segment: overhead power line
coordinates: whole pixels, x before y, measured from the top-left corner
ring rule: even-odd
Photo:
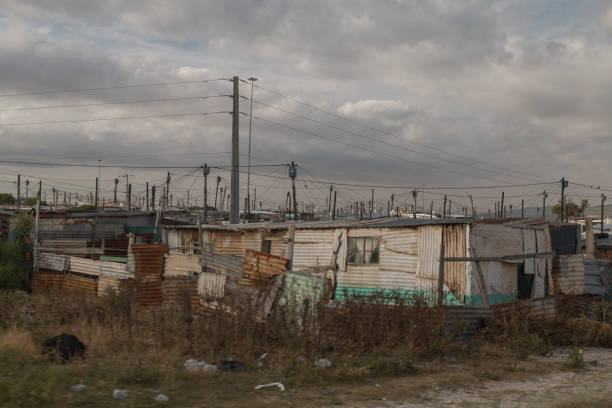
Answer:
[[[38,90],[26,92],[10,94],[4,94],[0,95],[0,98],[3,97],[26,96],[33,95],[54,94],[82,92],[120,89],[137,88],[144,87],[165,86],[186,84],[205,83],[230,80],[230,78],[215,78],[216,79],[182,81],[168,82],[151,83],[102,87],[69,89],[59,90]]]
[[[0,163],[23,165],[45,166],[64,167],[76,167],[99,168],[97,167],[106,168],[120,168],[143,169],[198,169],[202,167],[201,165],[187,166],[182,165],[180,166],[143,166],[125,165],[103,164],[90,164],[68,163],[33,162],[23,161],[0,160]],[[283,167],[289,165],[285,163],[280,164],[269,164],[251,165],[251,167]],[[219,169],[232,168],[232,165],[217,165],[213,166],[207,166],[212,169]],[[247,167],[249,166],[243,165],[237,167]]]
[[[41,125],[89,122],[121,120],[138,119],[161,118],[176,117],[197,116],[206,116],[216,114],[225,114],[232,113],[229,111],[218,111],[214,112],[186,113],[164,114],[136,116],[129,116],[106,118],[85,119],[69,120],[48,121],[34,122],[5,123],[0,123],[0,127],[11,126]]]
[[[49,109],[71,108],[78,107],[89,107],[110,105],[129,104],[147,103],[180,101],[204,99],[223,97],[231,97],[231,95],[226,95],[222,94],[220,95],[200,96],[188,97],[172,98],[150,99],[133,100],[125,101],[106,102],[83,104],[56,105],[28,107],[19,107],[3,109],[0,109],[0,112],[15,111],[40,110]]]
[[[311,109],[339,119],[370,130],[377,133],[383,134],[397,138],[399,136],[363,123],[323,109],[308,103],[300,101],[296,99],[284,94],[279,91],[267,88],[257,84],[253,85],[257,88],[275,95],[284,98],[293,102],[307,107]],[[536,178],[543,179],[540,177],[531,175],[528,173],[510,169],[465,156],[447,151],[421,142],[411,141],[410,143],[445,154],[474,162],[478,162],[487,166],[511,172],[528,176],[531,178]]]

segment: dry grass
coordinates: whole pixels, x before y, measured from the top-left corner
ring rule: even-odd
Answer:
[[[4,351],[7,350],[14,350],[19,356],[26,357],[32,357],[40,353],[40,347],[37,346],[32,338],[32,335],[27,331],[17,327],[13,326],[4,330],[0,330],[0,350]]]

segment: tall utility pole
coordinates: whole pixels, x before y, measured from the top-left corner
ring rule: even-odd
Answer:
[[[249,80],[251,83],[250,113],[249,118],[249,126],[248,149],[248,162],[247,185],[247,208],[244,209],[248,214],[250,219],[251,206],[250,191],[250,186],[251,164],[251,145],[252,123],[253,97],[254,82],[258,79],[254,77],[250,77]]]
[[[25,183],[26,189],[25,199],[27,200],[29,197],[29,179],[26,179]]]
[[[447,201],[447,197],[445,193],[444,197],[443,212],[443,219],[446,219],[446,211]]]
[[[413,211],[413,219],[416,219],[417,217],[417,190],[413,190],[412,192],[414,204]]]
[[[524,199],[521,199],[521,218],[524,218]]]
[[[147,180],[146,185],[146,210],[148,213],[149,209],[149,184]]]
[[[214,204],[215,210],[217,210],[218,212],[217,201],[218,192],[219,188],[219,184],[221,180],[221,177],[219,176],[217,176],[216,182],[215,199],[215,206]]]
[[[128,207],[128,211],[131,211],[131,184],[129,184],[128,187],[128,204],[127,202]]]
[[[155,211],[155,198],[156,186],[154,185],[152,185],[151,190],[151,202],[152,210]]]
[[[562,223],[564,219],[565,205],[565,192],[564,194],[565,189],[568,185],[567,181],[563,178],[561,180],[561,201],[560,216],[560,220]],[[545,208],[543,210],[545,213]]]
[[[334,191],[333,205],[332,216],[332,220],[335,220],[336,206],[337,191]]]
[[[600,231],[603,235],[604,229],[604,202],[606,201],[607,197],[603,194],[601,194],[601,218]]]
[[[328,220],[331,215],[332,199],[333,186],[331,184],[330,186],[329,194],[328,205]]]
[[[39,220],[40,214],[41,200],[42,184],[42,183],[39,179],[39,187],[37,195],[36,213],[35,224],[35,246],[38,246],[39,238]]]
[[[20,190],[21,182],[20,175],[17,175],[17,201],[16,199],[17,210],[20,210],[20,205],[21,199],[20,201],[21,195],[19,194],[21,194]]]
[[[500,208],[500,214],[501,214],[500,218],[504,218],[504,200],[504,192],[502,192]]]
[[[375,210],[374,192],[374,188],[372,188],[371,191],[371,202],[370,219],[374,218],[373,217],[373,214]]]
[[[544,190],[542,194],[543,196],[543,204],[542,208],[544,209],[542,213],[542,218],[545,219],[546,219],[546,210],[545,212],[546,206],[546,199],[548,196],[547,192]]]
[[[116,177],[114,180],[114,197],[113,202],[116,206],[117,202],[117,186],[119,181]]]
[[[169,197],[170,195],[169,190],[169,186],[171,179],[170,172],[167,172],[166,184],[165,195],[165,207],[168,207],[169,205]]]
[[[95,209],[97,212],[98,208],[99,188],[99,179],[100,178],[96,177],[95,184]]]
[[[203,168],[204,184],[203,194],[204,198],[204,223],[207,224],[208,222],[207,213],[208,215],[207,194],[207,178],[210,173],[210,168],[206,165],[208,164],[204,164]]]
[[[474,209],[473,198],[471,194],[467,193],[466,194],[470,201],[471,207],[472,218],[476,218],[475,210]]]
[[[232,122],[232,157],[231,180],[231,188],[230,223],[233,224],[238,224],[240,221],[239,208],[240,204],[239,187],[239,168],[240,164],[239,147],[239,117],[240,113],[239,108],[239,76],[233,76],[233,99]]]
[[[294,162],[293,160],[289,168],[289,176],[292,180],[293,209],[294,217],[294,221],[298,220],[297,206],[296,193],[295,183],[295,179],[297,175],[297,168]]]
[[[391,194],[391,201],[390,205],[391,211],[389,214],[390,217],[391,215],[392,210],[393,212],[394,204],[394,194]]]

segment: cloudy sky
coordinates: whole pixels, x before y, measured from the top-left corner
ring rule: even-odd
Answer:
[[[389,195],[394,192],[400,201],[410,197],[410,185],[425,189],[427,202],[439,199],[444,192],[454,195],[457,205],[466,205],[465,192],[475,195],[479,209],[492,208],[496,197],[505,190],[508,202],[519,205],[521,197],[538,206],[543,188],[556,200],[561,176],[584,185],[612,186],[612,8],[608,1],[542,0],[323,1],[254,0],[218,1],[83,1],[55,0],[51,2],[0,0],[0,191],[15,191],[14,174],[21,173],[33,183],[42,178],[45,188],[84,193],[92,189],[98,168],[18,165],[10,161],[143,166],[228,166],[231,146],[231,84],[227,77],[255,78],[252,132],[254,165],[299,163],[298,201],[324,205],[330,186],[316,181],[398,187],[393,189],[376,188],[376,205],[385,206]],[[264,207],[278,207],[289,187],[285,167],[257,167],[252,182]],[[115,177],[128,174],[136,192],[143,190],[145,182],[162,183],[166,169],[102,168],[103,195],[109,196]],[[202,177],[188,169],[172,169],[172,186],[177,199],[201,197]],[[241,165],[247,164],[250,84],[241,81]],[[369,187],[337,186],[340,204],[370,199]],[[594,203],[601,191],[571,184],[570,198],[588,197]],[[523,187],[457,190],[427,188],[507,185],[536,184]],[[229,172],[218,168],[211,175],[222,177],[221,185],[229,184]]]

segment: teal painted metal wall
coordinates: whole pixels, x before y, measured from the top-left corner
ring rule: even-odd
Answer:
[[[436,304],[437,293],[428,291],[418,290],[390,289],[368,288],[342,287],[337,287],[335,294],[336,301],[341,302],[351,301],[352,302],[376,302],[392,306],[397,303],[412,304],[419,302],[425,302],[429,305]],[[445,292],[445,296],[444,305],[463,305],[451,292]]]

